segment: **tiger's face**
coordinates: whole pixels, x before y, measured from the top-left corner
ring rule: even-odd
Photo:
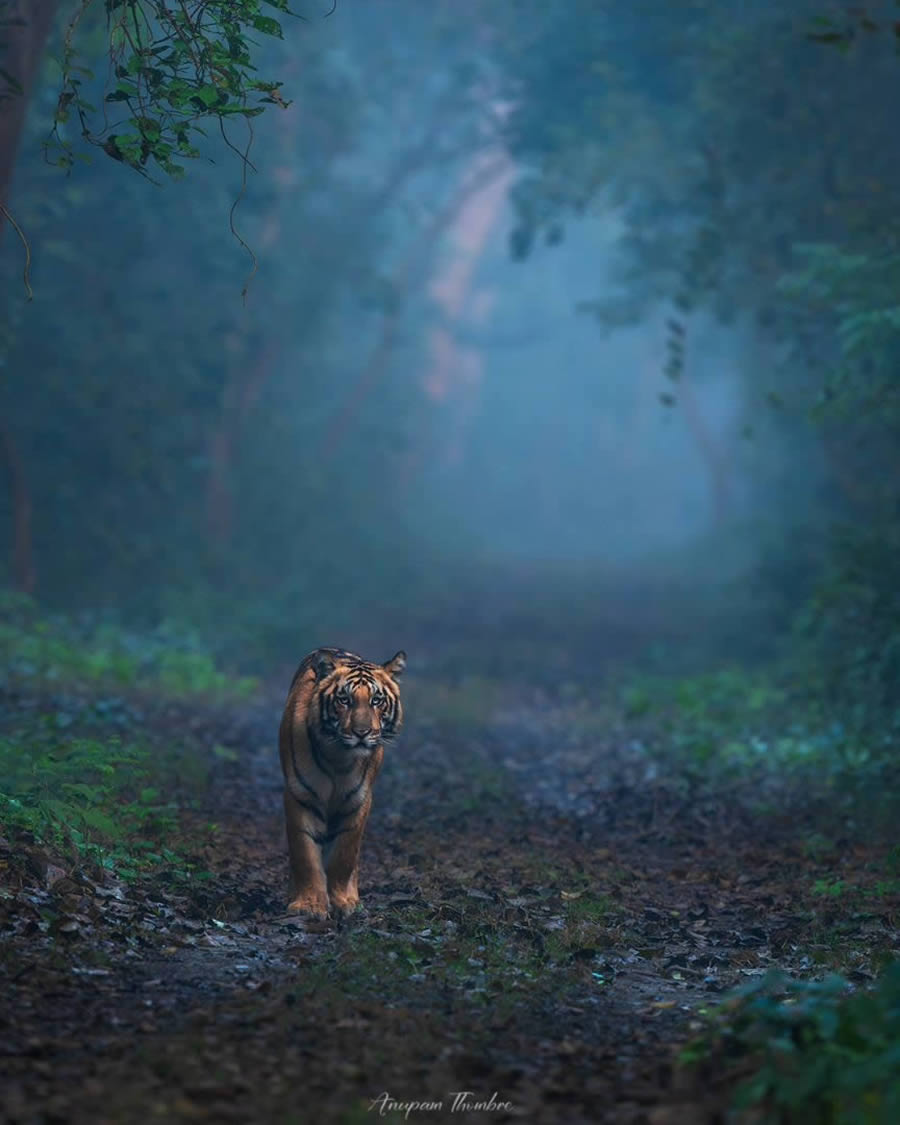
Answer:
[[[406,654],[401,651],[383,665],[357,660],[345,660],[323,657],[317,669],[319,702],[318,715],[322,732],[331,741],[356,751],[370,751],[393,738],[402,724],[402,707],[399,694],[399,678],[406,665]]]

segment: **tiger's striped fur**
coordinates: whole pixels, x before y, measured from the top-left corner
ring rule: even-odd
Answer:
[[[340,915],[351,912],[358,903],[358,867],[360,847],[372,800],[372,787],[382,764],[385,744],[398,734],[403,718],[398,681],[406,665],[406,655],[401,651],[383,665],[370,663],[355,654],[337,648],[320,648],[309,654],[299,666],[291,684],[279,732],[280,757],[285,781],[284,798],[290,865],[290,909],[325,917],[330,909]]]

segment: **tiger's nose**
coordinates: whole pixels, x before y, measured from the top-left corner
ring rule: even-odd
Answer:
[[[353,733],[359,738],[364,738],[372,733],[371,727],[369,726],[361,728],[355,725],[352,728]]]

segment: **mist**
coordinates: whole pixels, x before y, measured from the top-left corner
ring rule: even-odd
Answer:
[[[547,620],[560,618],[559,586],[569,586],[580,629],[588,590],[605,587],[594,608],[669,586],[693,603],[753,575],[779,528],[783,483],[775,471],[799,437],[778,432],[746,371],[761,342],[745,314],[729,325],[702,309],[691,315],[683,380],[665,377],[673,292],[643,295],[628,324],[612,325],[590,310],[631,298],[627,276],[628,210],[604,192],[524,262],[509,251],[517,228],[516,195],[534,169],[510,157],[504,138],[517,103],[503,95],[501,74],[487,51],[480,74],[459,78],[476,29],[417,16],[388,44],[374,45],[366,12],[348,2],[327,19],[288,25],[289,37],[270,62],[308,83],[310,94],[254,122],[247,184],[236,153],[204,141],[183,185],[125,181],[114,162],[99,160],[53,187],[39,149],[54,96],[52,65],[32,105],[13,205],[31,216],[34,302],[9,287],[19,324],[11,359],[23,445],[35,453],[35,554],[44,555],[39,586],[54,604],[160,620],[234,597],[263,618],[263,592],[302,628],[344,631],[360,613],[390,633],[416,627],[403,602],[442,592],[443,604],[506,603],[506,616],[527,605],[530,629],[544,592],[551,591]],[[818,486],[814,438],[809,438],[795,500]],[[50,372],[60,410],[46,414],[44,389],[29,376],[36,363]],[[86,362],[92,371],[85,394],[70,373]],[[63,290],[72,328],[58,326]],[[96,324],[86,345],[77,327]],[[757,425],[753,446],[741,435]]]

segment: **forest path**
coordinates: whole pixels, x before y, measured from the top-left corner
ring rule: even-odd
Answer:
[[[833,946],[839,924],[841,948],[898,940],[888,913],[847,911],[839,901],[812,897],[814,879],[864,879],[869,854],[836,850],[813,861],[796,832],[758,827],[725,797],[702,801],[659,773],[641,740],[619,722],[525,699],[462,722],[440,704],[440,694],[412,691],[409,728],[385,765],[364,847],[361,888],[364,909],[347,924],[301,922],[283,914],[286,865],[275,738],[280,702],[192,719],[195,733],[234,752],[218,760],[200,816],[218,822],[202,856],[213,877],[199,884],[132,887],[75,873],[18,888],[3,961],[5,1012],[0,1027],[3,1120],[25,1125],[64,1122],[125,1125],[146,1121],[361,1122],[397,1103],[427,1102],[409,1120],[506,1120],[669,1124],[712,1121],[721,1107],[722,1091],[678,1081],[671,1052],[723,990],[776,964],[802,971]],[[463,1112],[465,1105],[493,1098],[493,1108]],[[858,957],[860,980],[870,976],[868,961]],[[452,1108],[458,1090],[472,1096]]]

